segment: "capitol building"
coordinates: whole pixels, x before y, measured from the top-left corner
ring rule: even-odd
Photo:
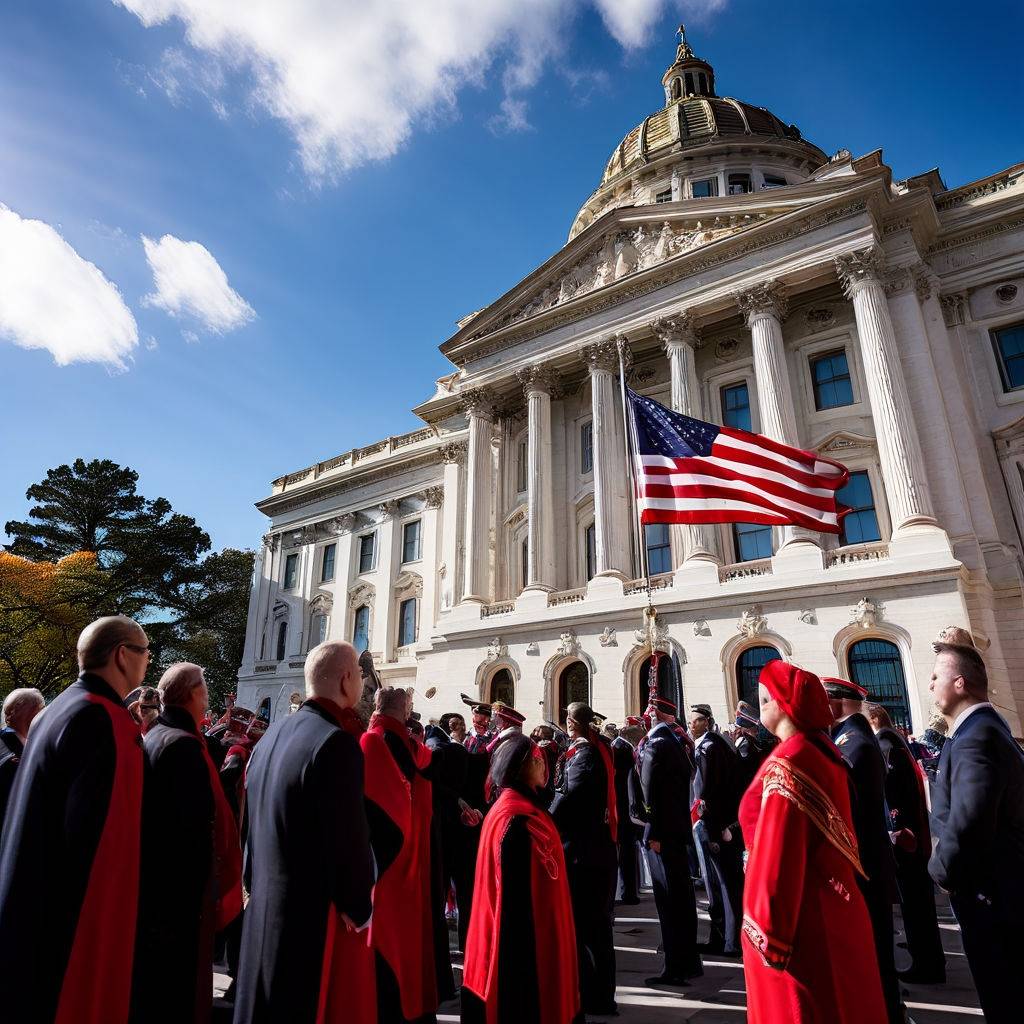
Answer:
[[[993,702],[1021,737],[1024,711],[1024,163],[950,190],[936,169],[895,181],[880,152],[826,154],[772,111],[723,94],[711,63],[695,55],[684,37],[661,82],[664,104],[615,144],[596,189],[573,217],[564,246],[490,305],[462,319],[441,349],[452,369],[414,411],[424,426],[282,476],[256,505],[271,521],[256,560],[238,702],[284,714],[302,684],[304,654],[325,638],[344,638],[371,652],[385,682],[415,687],[424,719],[460,708],[459,692],[512,702],[533,724],[562,718],[567,702],[582,698],[616,722],[644,707],[650,650],[642,625],[648,598],[637,541],[646,545],[663,688],[680,684],[685,705],[705,701],[725,720],[741,698],[755,698],[758,672],[773,657],[858,681],[916,733],[930,718],[931,641],[944,626],[969,629],[989,666]],[[620,346],[631,388],[690,416],[751,430],[840,461],[851,470],[841,500],[851,508],[840,536],[758,525],[634,527],[619,386]]]

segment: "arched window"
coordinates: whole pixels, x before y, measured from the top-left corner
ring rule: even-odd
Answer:
[[[737,663],[737,683],[738,697],[752,704],[756,709],[759,705],[758,686],[759,675],[764,666],[772,661],[780,659],[780,653],[772,646],[758,646],[746,649],[741,654]]]
[[[895,725],[911,729],[911,720],[908,696],[900,651],[894,643],[880,639],[865,639],[852,644],[848,652],[848,661],[851,680],[868,690],[869,700],[885,707]]]
[[[681,80],[678,78],[673,79],[671,89],[672,99],[677,100],[681,98],[682,92]]]
[[[368,605],[362,605],[355,611],[353,634],[353,644],[357,652],[361,654],[368,648],[370,617],[370,609]]]
[[[496,701],[501,701],[514,708],[515,702],[514,679],[509,669],[503,668],[498,670],[490,680],[488,701],[492,703]]]
[[[699,90],[701,95],[708,95],[708,81],[705,72],[698,72],[698,77]]]
[[[566,710],[569,704],[578,701],[590,703],[590,676],[588,667],[582,661],[574,661],[562,670],[559,677],[558,690],[559,707],[558,712],[558,724],[564,724],[566,717]]]
[[[658,694],[676,702],[681,697],[681,693],[677,693],[677,687],[671,655],[662,651],[659,657],[657,677]],[[652,658],[648,657],[642,663],[639,672],[639,682],[638,693],[640,706],[633,712],[638,714],[643,712],[647,707],[650,690],[650,673]]]
[[[693,73],[691,72],[686,72],[685,76],[686,84],[686,89],[687,95],[691,95],[696,92]]]
[[[281,621],[278,626],[276,656],[276,660],[281,661],[285,659],[287,642],[287,621]]]

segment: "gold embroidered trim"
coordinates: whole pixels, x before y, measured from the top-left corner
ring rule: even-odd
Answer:
[[[743,934],[760,955],[765,965],[777,969],[785,969],[793,952],[792,946],[769,938],[755,921],[748,915],[744,915],[742,926]]]
[[[826,838],[853,866],[862,876],[867,877],[860,861],[856,838],[827,794],[809,775],[797,768],[788,759],[775,757],[770,760],[763,775],[762,808],[769,795],[777,794],[791,801],[804,813]]]

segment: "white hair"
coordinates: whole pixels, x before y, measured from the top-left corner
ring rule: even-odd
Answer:
[[[40,690],[26,687],[12,690],[3,701],[2,710],[3,724],[14,729],[15,722],[32,709],[39,709],[44,706],[45,700]]]

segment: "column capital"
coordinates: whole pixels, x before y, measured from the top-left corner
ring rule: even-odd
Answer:
[[[452,464],[452,463],[461,465],[465,463],[468,447],[466,441],[454,441],[443,445],[438,449],[442,462]]]
[[[331,531],[337,535],[341,535],[353,532],[356,521],[356,515],[353,513],[346,513],[332,519],[329,524]]]
[[[558,389],[559,383],[558,375],[551,369],[541,364],[535,364],[518,371],[517,376],[523,388],[524,394],[528,399],[532,392],[554,396]]]
[[[649,324],[650,329],[662,344],[667,353],[674,345],[687,344],[696,349],[701,347],[702,342],[699,328],[690,310],[685,310],[671,316],[657,319]]]
[[[845,294],[850,299],[862,287],[872,283],[883,283],[886,272],[884,253],[879,246],[872,246],[866,249],[845,254],[835,258],[834,265]]]
[[[788,301],[784,287],[778,280],[769,280],[734,293],[734,297],[739,309],[749,326],[756,317],[771,316],[781,322],[788,314]]]
[[[379,517],[380,521],[386,521],[394,518],[399,514],[400,501],[396,499],[381,502],[378,506]]]
[[[965,324],[968,307],[967,296],[965,292],[958,292],[940,295],[939,299],[946,327],[960,326]]]
[[[471,388],[461,393],[459,405],[460,410],[471,416],[475,416],[488,420],[494,420],[496,401],[494,394],[488,388]]]
[[[613,373],[617,370],[619,363],[619,355],[617,346],[614,340],[609,340],[588,345],[582,351],[581,355],[591,375],[601,372]]]
[[[262,543],[268,550],[272,552],[276,550],[279,544],[280,538],[280,534],[269,532],[262,537]]]
[[[426,488],[421,495],[427,509],[437,509],[443,504],[444,494],[444,488],[441,486],[432,486]]]

